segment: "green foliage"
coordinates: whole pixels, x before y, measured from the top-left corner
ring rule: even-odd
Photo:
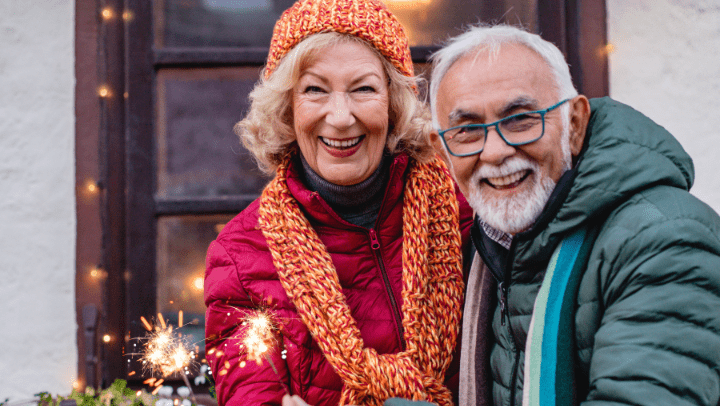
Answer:
[[[50,393],[46,392],[41,392],[36,394],[33,396],[39,397],[39,404],[52,404],[53,402],[52,396]]]
[[[210,396],[214,399],[217,399],[215,384],[215,382],[211,374],[205,374],[206,379],[209,383],[209,392]],[[0,406],[2,406],[2,404],[0,404]]]
[[[133,390],[127,387],[127,381],[120,379],[116,379],[110,387],[97,393],[94,390],[90,389],[85,392],[79,392],[75,390],[67,397],[58,396],[55,400],[49,392],[42,392],[34,395],[39,398],[38,405],[55,406],[64,400],[75,400],[78,406],[150,406],[154,405],[156,399],[145,391],[141,391],[139,395]],[[2,402],[0,406],[4,406],[6,402]]]

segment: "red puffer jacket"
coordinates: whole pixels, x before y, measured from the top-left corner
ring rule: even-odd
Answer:
[[[216,382],[217,399],[220,405],[280,405],[284,391],[281,382],[311,405],[338,405],[343,384],[304,325],[281,285],[263,234],[257,225],[259,200],[256,200],[226,225],[216,240],[209,246],[205,284],[207,358]],[[340,218],[317,193],[306,189],[299,177],[295,165],[290,165],[287,178],[289,190],[301,207],[330,253],[348,304],[366,346],[374,348],[379,354],[402,352],[404,345],[401,335],[402,315],[402,222],[404,177],[409,160],[408,156],[400,155],[394,159],[382,207],[374,230],[349,224]],[[267,353],[277,370],[277,375],[268,362],[245,361],[246,355],[240,352],[239,325],[244,316],[263,307],[274,314],[281,328],[277,336],[279,345]],[[460,201],[463,242],[467,242],[472,213],[464,198],[457,192]],[[286,358],[281,357],[281,349],[286,349]]]

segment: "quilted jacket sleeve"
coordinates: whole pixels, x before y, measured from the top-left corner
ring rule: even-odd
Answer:
[[[588,406],[611,405],[699,405],[716,406],[720,402],[720,228],[717,215],[710,209],[686,193],[668,193],[668,187],[637,196],[613,218],[598,238],[601,266],[598,281],[600,315],[589,372],[589,395],[583,405]]]
[[[287,385],[289,379],[285,362],[281,357],[278,349],[268,354],[279,374],[274,373],[269,362],[265,359],[260,363],[247,359],[246,353],[241,349],[240,344],[245,332],[245,327],[240,324],[246,315],[257,312],[258,308],[245,290],[238,276],[237,267],[246,264],[236,264],[221,243],[214,241],[209,247],[206,263],[207,268],[205,280],[206,324],[206,352],[215,382],[218,401],[220,405],[280,405],[284,392],[281,381]]]

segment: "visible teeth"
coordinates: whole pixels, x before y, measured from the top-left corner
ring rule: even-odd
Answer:
[[[487,178],[487,181],[492,185],[496,187],[503,187],[514,183],[520,180],[528,171],[524,170],[507,175],[502,177],[492,178]]]
[[[327,145],[336,148],[348,148],[356,145],[361,141],[362,136],[343,140],[336,140],[323,137],[320,137],[323,142]]]

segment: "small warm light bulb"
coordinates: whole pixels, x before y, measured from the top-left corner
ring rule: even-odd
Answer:
[[[204,286],[204,278],[202,277],[195,277],[193,281],[193,286],[196,290],[200,291],[203,290]]]
[[[615,52],[616,48],[614,44],[610,43],[607,43],[599,48],[597,52],[598,56],[605,56]]]
[[[87,197],[92,197],[96,195],[100,190],[100,186],[98,182],[93,179],[86,179],[82,186],[83,194]]]
[[[137,397],[141,396],[142,392],[143,391],[139,390],[136,392],[136,396],[139,396]]]
[[[75,380],[72,382],[72,386],[74,390],[78,390],[80,389],[82,385],[80,381],[79,380]]]
[[[108,20],[112,18],[114,14],[112,9],[109,7],[105,7],[101,12],[103,19]]]
[[[100,279],[105,277],[105,272],[103,268],[99,266],[96,266],[90,269],[90,275],[91,277],[96,279]]]
[[[107,334],[106,333],[103,337],[103,341],[106,343],[109,343],[111,340],[111,336]]]
[[[122,18],[126,21],[131,21],[133,18],[133,14],[131,11],[127,10],[125,10],[122,15]]]
[[[106,98],[110,96],[111,95],[110,91],[108,87],[103,85],[98,90],[98,95],[102,98]]]

